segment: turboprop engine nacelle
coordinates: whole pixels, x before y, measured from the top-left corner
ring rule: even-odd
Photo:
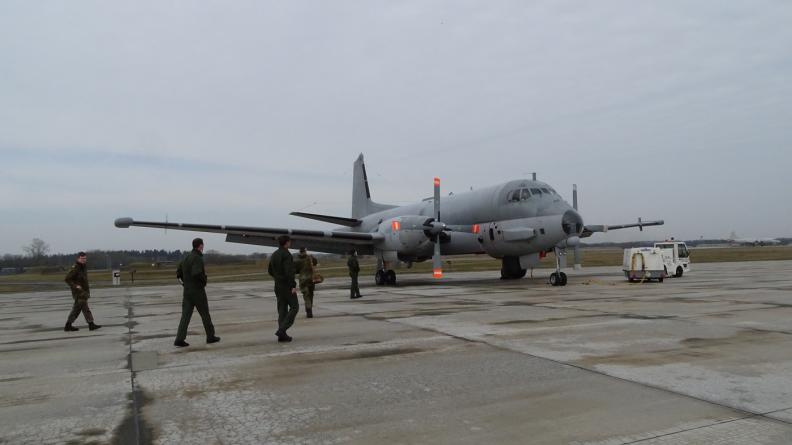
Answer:
[[[579,214],[573,210],[569,210],[562,215],[556,215],[517,219],[493,222],[481,225],[478,239],[485,252],[493,257],[500,258],[507,256],[520,256],[528,252],[536,252],[550,250],[562,242],[570,247],[579,243],[579,235],[583,229],[583,221]]]
[[[383,234],[384,238],[378,246],[381,250],[390,251],[396,251],[402,254],[413,255],[417,255],[422,253],[431,256],[433,245],[427,233],[428,230],[431,225],[432,219],[425,216],[413,215],[397,217],[383,221],[378,228],[378,232]]]

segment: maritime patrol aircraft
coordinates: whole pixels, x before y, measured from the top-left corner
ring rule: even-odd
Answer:
[[[573,250],[576,269],[580,263],[579,248],[580,240],[595,233],[624,228],[662,225],[663,221],[643,221],[639,217],[637,223],[616,225],[586,225],[578,212],[577,187],[573,186],[573,202],[571,206],[549,185],[535,179],[520,179],[440,198],[440,178],[434,178],[434,195],[414,204],[399,206],[376,203],[372,199],[362,153],[353,164],[352,217],[341,217],[292,211],[291,215],[334,224],[342,227],[328,231],[241,226],[138,221],[131,218],[115,219],[115,227],[126,228],[132,226],[218,233],[225,233],[227,242],[276,247],[279,235],[290,235],[293,249],[304,247],[313,251],[344,254],[354,249],[360,254],[377,256],[378,265],[374,281],[379,285],[396,283],[396,274],[392,267],[400,262],[410,264],[431,259],[433,263],[433,277],[442,278],[442,255],[487,254],[502,261],[501,278],[516,279],[524,277],[528,269],[533,269],[547,253],[555,252],[556,270],[549,276],[549,283],[555,286],[565,286],[568,278],[561,268],[566,267],[566,251]]]

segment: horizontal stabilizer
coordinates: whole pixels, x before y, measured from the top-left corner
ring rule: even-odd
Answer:
[[[361,225],[362,221],[358,219],[341,217],[327,215],[315,214],[300,212],[291,212],[290,215],[326,222],[343,226],[350,227],[356,227]]]

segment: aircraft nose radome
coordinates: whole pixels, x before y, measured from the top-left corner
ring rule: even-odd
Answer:
[[[580,214],[576,211],[571,209],[566,211],[562,217],[562,228],[564,232],[568,235],[576,234],[580,234],[584,229],[584,225],[583,220]]]
[[[128,228],[132,225],[133,221],[133,219],[128,217],[123,217],[125,218],[117,218],[114,223],[114,225],[118,228]]]

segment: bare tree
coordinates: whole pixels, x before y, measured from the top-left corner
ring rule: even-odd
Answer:
[[[50,246],[44,241],[38,238],[34,238],[28,246],[23,246],[23,249],[26,253],[29,256],[33,259],[35,264],[37,264],[46,256],[50,249]]]

